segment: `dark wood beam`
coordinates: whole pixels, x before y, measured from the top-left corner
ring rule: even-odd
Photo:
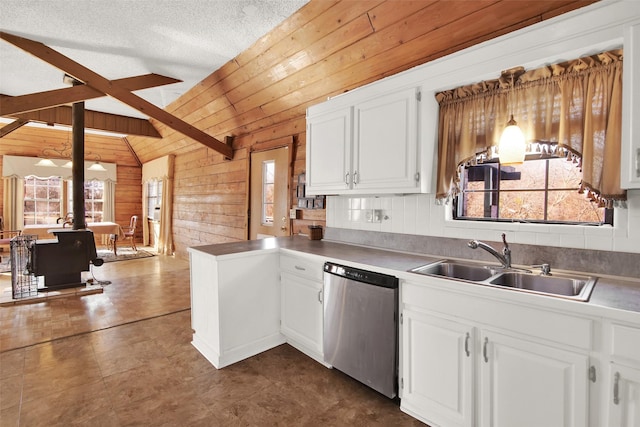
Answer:
[[[161,138],[161,135],[148,119],[142,119],[88,110],[85,110],[85,124],[86,128],[127,135],[131,135],[155,138]],[[71,126],[72,122],[72,108],[68,106],[60,106],[13,116],[13,118],[28,121],[50,124],[58,124],[67,126]],[[1,97],[0,101],[4,102],[5,97]]]
[[[22,119],[18,119],[0,128],[0,138],[1,138],[28,123],[28,120]]]
[[[233,148],[149,102],[101,76],[95,72],[41,43],[4,32],[0,32],[0,38],[39,58],[53,66],[60,69],[74,78],[98,90],[163,123],[169,127],[220,153],[226,158],[233,158]]]
[[[36,110],[43,109],[106,96],[105,94],[92,87],[85,85],[78,85],[78,86],[12,97],[3,97],[0,106],[0,116],[9,116]],[[181,80],[176,79],[155,74],[144,75],[114,80],[113,79],[112,84],[119,85],[128,91],[132,91],[181,82]]]

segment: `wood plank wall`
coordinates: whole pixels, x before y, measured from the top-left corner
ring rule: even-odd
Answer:
[[[171,105],[168,110],[222,141],[226,135],[234,135],[235,159],[226,161],[214,151],[204,148],[163,126],[157,126],[164,137],[160,141],[131,137],[131,143],[143,162],[171,153],[176,153],[174,229],[177,256],[186,257],[186,247],[247,239],[248,154],[253,145],[292,135],[296,144],[291,189],[294,196],[296,176],[305,171],[305,108],[327,98],[459,50],[589,4],[594,1],[553,0],[521,1],[476,0],[472,1],[411,1],[379,0],[357,1],[311,0],[308,4],[231,61],[212,74]],[[293,230],[297,233],[312,222],[324,225],[325,211],[303,210],[302,219],[294,221]]]
[[[129,142],[143,163],[171,153],[176,153],[174,221],[173,226],[177,257],[187,257],[186,247],[214,243],[243,240],[247,238],[248,156],[253,146],[286,137],[293,137],[295,152],[291,182],[292,206],[298,205],[294,195],[297,174],[305,171],[305,112],[307,107],[333,96],[476,44],[590,4],[596,0],[472,0],[468,1],[313,0],[250,47],[199,83],[166,109],[222,141],[227,134],[234,136],[235,157],[231,161],[160,124],[154,123],[164,137],[160,140],[141,137],[130,137]],[[324,210],[305,210],[300,220],[293,221],[293,230],[297,233],[313,222],[324,224]],[[135,203],[117,199],[117,216],[119,222],[139,208]],[[122,198],[140,197],[131,183],[130,193]],[[122,165],[136,169],[135,165],[127,160]],[[20,155],[37,155],[31,152]]]
[[[117,164],[117,179],[115,199],[115,221],[122,225],[128,225],[131,215],[142,215],[142,189],[141,185],[142,171],[133,153],[129,148],[123,138],[85,133],[85,160],[95,160],[99,158],[93,155],[98,154],[100,161]],[[64,130],[23,126],[0,139],[0,155],[6,155],[40,157],[47,155],[51,158],[60,158],[53,149],[62,150],[71,143],[71,133]],[[0,213],[3,208],[3,187],[0,185]],[[142,242],[142,235],[141,230],[137,235],[137,240]],[[2,164],[0,160],[0,171]]]

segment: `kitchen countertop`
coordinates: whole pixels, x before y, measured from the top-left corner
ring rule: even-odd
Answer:
[[[424,255],[393,251],[322,240],[311,240],[298,236],[274,238],[208,245],[189,248],[189,251],[199,251],[214,256],[225,256],[255,251],[265,251],[285,249],[371,266],[396,271],[405,272],[417,267],[442,259],[441,256]],[[626,277],[606,276],[598,276],[598,281],[595,286],[588,302],[584,304],[640,313],[640,280]]]

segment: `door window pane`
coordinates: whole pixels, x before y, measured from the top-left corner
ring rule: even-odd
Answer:
[[[263,162],[262,173],[263,190],[262,199],[262,225],[269,225],[273,224],[274,208],[274,193],[275,185],[274,181],[275,169],[275,161],[271,160]]]

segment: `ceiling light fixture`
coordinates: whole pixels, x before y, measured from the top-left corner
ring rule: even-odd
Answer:
[[[50,167],[55,167],[57,166],[51,159],[47,158],[42,158],[44,159],[40,159],[36,164],[35,162],[35,166]]]
[[[104,168],[99,161],[95,161],[88,169],[88,170],[95,171],[101,171],[103,172],[107,170],[108,169]]]
[[[501,165],[522,164],[525,158],[526,144],[524,134],[514,119],[513,110],[516,106],[512,99],[509,103],[512,112],[505,128],[502,133],[499,143],[499,157]],[[515,93],[514,79],[524,73],[523,66],[502,72],[503,76],[507,74],[511,76],[511,82],[510,93]]]

